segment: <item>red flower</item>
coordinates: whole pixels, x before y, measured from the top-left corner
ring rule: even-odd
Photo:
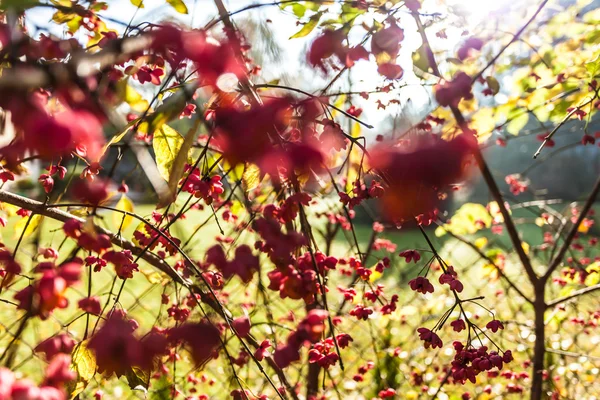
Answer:
[[[440,348],[444,345],[441,340],[437,334],[426,328],[417,328],[419,335],[420,340],[424,341],[425,348],[430,348],[428,347],[436,348],[436,347]]]
[[[13,372],[6,368],[0,366],[0,399],[7,400],[13,398],[11,392],[13,389],[16,379]]]
[[[586,134],[582,137],[582,141],[581,142],[583,145],[592,144],[592,145],[595,144],[595,139],[593,136]]]
[[[62,353],[66,354],[70,354],[75,346],[76,342],[71,337],[64,333],[60,333],[43,341],[36,346],[35,351],[36,352],[44,353],[47,360],[51,360],[55,355]]]
[[[93,205],[98,205],[109,197],[109,184],[107,180],[95,179],[93,181],[87,180],[79,180],[74,186],[72,192],[75,197],[86,204]]]
[[[326,119],[322,121],[324,127],[319,139],[322,145],[323,151],[328,152],[332,150],[339,151],[346,149],[349,142],[339,124],[329,119]]]
[[[403,69],[399,65],[392,63],[384,63],[378,66],[378,73],[390,80],[400,79],[403,75]]]
[[[138,366],[144,368],[152,367],[146,361],[144,345],[134,335],[131,323],[121,315],[113,312],[102,327],[90,340],[88,344],[88,348],[95,352],[99,372],[109,375],[114,373],[118,376],[125,374],[133,366]]]
[[[392,147],[388,145],[377,145],[371,152],[369,160],[372,167],[385,176],[388,186],[382,199],[383,211],[394,220],[411,219],[421,214],[427,214],[436,209],[440,201],[438,192],[466,178],[470,158],[477,142],[473,136],[463,134],[449,141],[442,140],[434,136],[414,140],[409,144],[402,147]]]
[[[460,319],[458,319],[450,323],[451,327],[452,325],[453,330],[457,332],[461,332],[462,330],[466,329],[466,325],[464,320]]]
[[[371,42],[371,52],[376,55],[386,52],[390,57],[393,61],[398,55],[401,46],[400,44],[404,38],[403,30],[394,21],[388,27],[381,29],[374,34],[373,34]]]
[[[259,269],[259,258],[252,254],[252,249],[246,245],[241,245],[236,248],[234,259],[227,261],[223,248],[219,245],[215,245],[208,250],[206,260],[208,264],[213,264],[222,273],[224,278],[228,279],[236,275],[240,277],[244,283],[249,283],[255,274]]]
[[[421,259],[421,257],[420,253],[416,250],[406,250],[400,253],[399,252],[399,256],[404,257],[407,264],[414,260],[415,264],[416,263]]]
[[[346,53],[347,49],[342,43],[345,38],[344,33],[340,30],[327,30],[312,43],[308,56],[308,60],[311,65],[321,68],[326,73],[326,69],[323,60],[327,59],[334,55],[336,55],[343,63],[346,59]]]
[[[270,355],[268,351],[266,350],[271,347],[272,347],[271,341],[267,339],[260,343],[259,349],[257,348],[254,354],[255,358],[259,361],[262,361],[265,357]]]
[[[95,315],[100,315],[102,311],[101,310],[101,305],[99,299],[96,297],[88,297],[80,300],[78,303],[79,308],[88,313]]]
[[[473,50],[480,50],[483,46],[483,41],[478,38],[468,38],[462,46],[458,51],[457,55],[460,60],[463,61],[468,58],[471,54]]]
[[[459,102],[463,99],[469,100],[473,98],[473,95],[471,91],[472,82],[471,77],[463,72],[460,72],[455,75],[453,80],[441,85],[436,85],[435,90],[435,95],[436,99],[441,106],[458,106]]]
[[[427,278],[420,276],[410,281],[409,284],[410,288],[415,291],[424,294],[428,293],[432,293],[434,292],[434,288],[433,286]]]
[[[170,340],[177,342],[182,342],[186,345],[197,365],[202,364],[209,360],[214,354],[218,347],[221,345],[220,334],[219,330],[211,323],[207,321],[202,321],[198,323],[188,323],[169,330],[168,336]]]
[[[133,272],[138,271],[138,265],[134,261],[133,256],[130,250],[124,250],[118,251],[110,250],[103,254],[102,259],[113,264],[115,267],[115,271],[118,277],[122,279],[129,279],[133,278]]]
[[[247,316],[243,316],[243,317],[236,318],[232,323],[232,325],[235,330],[241,338],[244,338],[248,336],[250,332],[251,325],[250,320]]]
[[[495,319],[486,324],[486,328],[491,330],[491,331],[495,333],[499,330],[503,330],[504,329],[504,325],[499,321]]]
[[[58,354],[51,361],[46,370],[46,375],[43,386],[50,386],[58,388],[62,388],[64,383],[73,380],[77,377],[77,373],[70,369],[71,361],[71,356],[67,354]]]

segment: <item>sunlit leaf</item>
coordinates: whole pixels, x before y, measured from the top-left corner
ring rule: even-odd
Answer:
[[[166,181],[169,181],[171,170],[179,152],[183,145],[184,139],[180,134],[168,125],[164,124],[155,132],[153,140],[153,147],[159,172]]]
[[[160,272],[152,271],[148,272],[142,271],[142,272],[150,284],[158,284],[162,282],[163,282],[163,276]]]
[[[125,376],[127,380],[128,384],[131,389],[138,390],[143,388],[147,391],[149,386],[150,374],[144,370],[134,366],[129,369],[126,373]]]
[[[482,237],[475,240],[474,243],[475,246],[480,249],[484,248],[487,244],[488,243],[488,239],[486,237]]]
[[[178,12],[182,14],[188,14],[188,9],[183,0],[166,0],[168,4],[169,4]]]
[[[414,52],[412,56],[413,66],[420,70],[424,72],[429,72],[430,68],[430,65],[427,53],[426,47],[422,45],[416,52]]]
[[[484,228],[491,226],[492,218],[485,206],[475,203],[466,203],[460,207],[452,217],[448,223],[444,225],[442,230],[436,230],[436,235],[441,236],[447,231],[451,232],[456,235],[472,234]]]
[[[193,127],[189,129],[183,141],[180,145],[176,155],[171,164],[168,174],[168,186],[172,196],[171,201],[175,201],[178,185],[184,173],[185,166],[189,161],[189,157],[190,151],[195,141],[198,128],[201,121],[197,120]],[[158,204],[159,208],[167,205],[168,204]],[[163,128],[168,127],[168,125],[164,125]],[[179,144],[179,139],[176,143]]]
[[[77,397],[84,391],[87,386],[88,382],[87,382],[80,380],[74,380],[69,382],[68,381],[65,387],[66,393],[68,394],[67,398],[70,400],[74,400],[80,397]]]
[[[95,375],[97,366],[94,352],[87,347],[88,340],[80,342],[73,350],[72,355],[72,361],[71,368],[77,373],[80,380],[87,381],[91,380]]]
[[[129,215],[123,214],[117,212],[113,212],[113,220],[114,226],[123,230],[127,228],[131,224],[133,217]],[[127,196],[123,194],[118,202],[115,207],[117,209],[128,212],[133,213],[134,211],[134,204]]]
[[[242,184],[245,191],[247,192],[252,190],[259,186],[261,179],[261,173],[260,168],[256,165],[249,162],[246,166],[242,176]]]
[[[143,98],[141,94],[138,92],[131,86],[127,84],[125,88],[124,100],[134,111],[139,112],[143,112],[147,110],[149,106],[149,102]]]
[[[292,11],[296,17],[301,18],[303,17],[307,9],[305,5],[298,3],[293,3],[292,6]]]
[[[527,124],[529,120],[529,113],[524,113],[514,118],[507,124],[506,128],[507,132],[513,135],[518,135],[521,131]]]
[[[323,13],[319,12],[310,17],[309,21],[296,33],[289,38],[291,39],[304,37],[306,36],[312,32],[318,24],[321,17]]]
[[[43,218],[40,214],[35,214],[34,216],[21,218],[16,224],[14,230],[15,228],[15,234],[14,236],[16,240],[21,237],[26,238],[35,232],[39,226]]]

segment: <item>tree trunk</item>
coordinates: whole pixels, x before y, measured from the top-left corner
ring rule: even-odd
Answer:
[[[535,300],[534,304],[535,320],[535,338],[533,364],[531,393],[530,398],[532,400],[541,400],[543,397],[543,376],[545,352],[545,316],[546,306],[544,297],[545,281],[541,278],[536,285],[535,290]]]

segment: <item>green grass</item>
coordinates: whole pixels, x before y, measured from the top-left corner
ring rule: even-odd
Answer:
[[[171,301],[175,301],[174,288],[167,279],[157,279],[157,275],[150,266],[141,263],[139,273],[132,279],[125,282],[114,278],[114,272],[110,265],[101,272],[92,274],[92,294],[100,297],[103,304],[124,308],[140,325],[139,332],[146,332],[157,323],[157,319],[165,314],[165,306],[161,305],[161,295],[166,289],[171,295]],[[64,310],[58,310],[46,321],[41,321],[37,318],[31,319],[19,343],[15,367],[35,379],[40,379],[45,364],[32,354],[33,347],[42,340],[62,331],[67,331],[79,340],[83,338],[87,320],[76,308],[75,303],[87,294],[87,269],[81,284],[70,289],[67,294],[72,306]],[[388,289],[386,293],[396,293],[400,295],[400,305],[409,306],[415,301],[415,294],[407,288],[407,282],[419,273],[431,255],[427,243],[418,229],[395,229],[384,232],[380,237],[391,241],[398,247],[394,253],[392,266],[377,283],[383,283]],[[428,229],[427,234],[446,261],[456,266],[459,271],[469,271],[464,277],[466,287],[478,287],[489,278],[486,271],[477,267],[483,265],[475,252],[467,246],[447,236],[436,237],[432,229]],[[192,258],[202,260],[206,249],[215,244],[215,238],[219,233],[219,226],[211,219],[211,211],[194,211],[188,213],[185,219],[175,223],[172,228],[174,237],[187,238],[201,225],[206,224],[195,236],[186,249]],[[38,230],[21,242],[17,258],[22,264],[26,273],[32,268],[37,246],[58,248],[62,242],[61,261],[75,248],[72,239],[66,241],[59,222],[44,219]],[[249,309],[253,322],[268,322],[267,311],[282,317],[292,310],[300,319],[304,312],[303,302],[287,299],[281,300],[276,292],[268,291],[269,305]],[[263,300],[258,293],[256,279],[247,287],[234,278],[227,288],[230,297],[224,299],[234,315],[242,315],[241,303],[256,302],[261,305]],[[0,349],[7,346],[16,331],[23,312],[16,311],[12,305],[2,304],[0,308]],[[354,234],[350,231],[340,231],[333,242],[332,253],[338,256],[352,256],[356,254]],[[356,224],[354,230],[360,251],[365,253],[372,234],[372,226]],[[2,232],[4,242],[11,250],[16,244],[15,226],[20,217],[12,217]],[[541,243],[540,229],[534,225],[522,225],[519,229],[526,241],[533,245]],[[488,233],[474,236],[485,236],[490,240],[484,250],[496,247],[511,249],[511,245],[506,234],[495,236]],[[417,249],[422,252],[423,260],[420,264],[407,264],[397,254],[404,249]],[[106,211],[100,213],[97,223],[113,231],[117,231],[121,221]],[[347,284],[349,279],[337,277],[329,283],[330,290],[329,299],[334,310],[337,306],[339,299],[336,288],[337,284]],[[130,394],[123,377],[120,385],[105,386],[105,379],[96,374],[97,381],[90,384],[90,388],[101,387],[106,391],[119,387]],[[16,291],[28,284],[27,279],[22,278],[11,287],[2,292],[1,299],[12,300]],[[250,243],[256,237],[246,230],[232,234],[237,243]],[[220,379],[227,369],[227,364],[223,362],[205,372],[210,376]],[[134,211],[144,217],[150,217],[154,207],[139,204]],[[520,272],[517,264],[509,263],[505,272],[518,281]],[[123,238],[130,239],[139,222],[134,221],[121,232]],[[368,268],[373,266],[384,253],[374,251],[367,263]],[[231,225],[221,220],[220,225],[226,233],[230,233]],[[91,317],[88,330],[90,334],[97,322],[97,317]],[[160,319],[158,326],[172,326],[174,321]],[[411,335],[412,325],[401,328],[402,335]],[[179,366],[180,371],[192,368],[184,359]],[[222,396],[222,386],[211,389],[216,397]],[[262,284],[267,284],[266,273],[270,268],[266,266],[261,277]],[[313,231],[318,232],[323,222],[314,220]],[[122,284],[123,290],[115,306],[115,297]],[[248,371],[248,379],[257,378],[256,372]],[[320,247],[324,246],[318,234],[314,234]],[[353,324],[341,328],[352,332]],[[185,291],[179,291],[179,296],[186,296]]]

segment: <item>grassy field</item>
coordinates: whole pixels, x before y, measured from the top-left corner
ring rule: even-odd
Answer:
[[[115,278],[111,265],[93,276],[91,294],[100,297],[103,305],[125,309],[140,325],[139,332],[147,332],[153,325],[168,326],[174,322],[160,318],[165,314],[160,295],[165,292],[171,293],[171,300],[187,294],[180,289],[175,296],[173,285],[149,266],[141,262],[140,271],[133,279],[125,281]],[[46,322],[35,318],[28,321],[24,333],[18,342],[18,351],[14,368],[36,378],[43,373],[44,364],[32,351],[37,343],[59,332],[67,332],[78,339],[84,339],[87,326],[88,336],[94,332],[94,328],[99,322],[96,317],[89,318],[76,309],[73,303],[88,295],[88,273],[86,269],[82,284],[68,290],[68,297],[73,306],[63,310],[57,310]],[[409,307],[414,300],[414,293],[408,289],[408,281],[419,273],[424,264],[406,264],[397,254],[404,249],[419,249],[425,261],[432,256],[420,231],[416,229],[393,229],[385,232],[380,236],[393,242],[398,247],[393,256],[393,265],[378,282],[389,288],[388,293],[400,294],[400,304]],[[481,284],[487,280],[489,271],[479,268],[482,264],[480,258],[471,248],[448,236],[436,237],[431,227],[427,232],[434,245],[447,262],[455,265],[458,271],[469,271],[463,278],[465,286],[480,290]],[[215,244],[215,238],[219,233],[219,226],[211,220],[211,213],[204,211],[191,211],[184,220],[176,222],[172,228],[173,236],[188,239],[201,225],[202,227],[185,248],[193,258],[202,260],[205,250]],[[20,243],[17,257],[27,272],[32,268],[37,246],[61,248],[61,261],[74,249],[74,241],[65,239],[59,222],[44,219],[38,229]],[[8,346],[22,321],[23,313],[14,309],[11,304],[0,304],[0,349]],[[260,298],[249,297],[249,293],[258,293],[255,281],[248,287],[241,285],[235,280],[226,287],[229,293],[227,301],[233,313],[239,315],[241,311],[239,303],[254,301],[260,302]],[[339,256],[355,255],[355,241],[351,232],[339,231],[333,246],[333,253]],[[304,306],[296,301],[277,301],[278,295],[270,292],[272,311],[279,315],[297,311],[302,316]],[[7,226],[1,231],[4,242],[9,248],[14,248],[18,239],[20,217],[11,217]],[[489,231],[471,238],[487,237],[486,249],[495,248],[512,249],[507,235],[490,235]],[[520,229],[524,239],[533,247],[541,242],[542,238],[539,228],[532,223],[522,225]],[[372,232],[370,225],[356,225],[355,230],[357,241],[362,251],[366,251]],[[97,223],[113,231],[117,231],[121,221],[109,212],[101,212]],[[28,284],[28,279],[22,278],[3,291],[1,298],[12,302],[15,293]],[[130,396],[142,396],[137,391],[129,392],[124,378],[120,378],[123,385],[114,387],[114,394],[126,393]],[[251,311],[253,321],[267,320],[266,308],[260,307]],[[136,206],[135,212],[148,219],[154,209],[149,205]],[[134,220],[122,232],[122,236],[130,241],[138,223]],[[505,273],[519,280],[520,269],[510,263]],[[237,239],[238,243],[249,242],[254,237],[243,231]],[[96,374],[95,380],[89,387],[104,387],[104,378]],[[339,284],[337,280],[330,283],[331,297],[338,298],[335,286]],[[226,365],[210,371],[213,377],[222,374]],[[374,252],[368,266],[374,265],[381,252]],[[221,220],[220,225],[227,234],[232,226]],[[410,336],[412,328],[407,326],[405,334]],[[314,229],[318,230],[320,222],[315,222]],[[263,274],[261,281],[265,282],[267,277]],[[338,303],[331,299],[333,308]],[[528,216],[516,214],[520,219]]]

